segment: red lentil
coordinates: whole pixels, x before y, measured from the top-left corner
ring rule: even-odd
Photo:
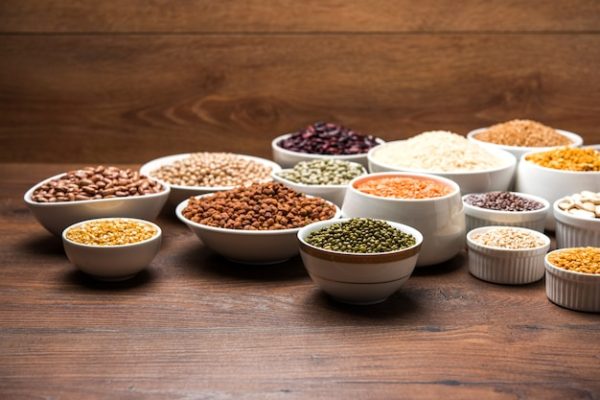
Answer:
[[[361,192],[381,197],[408,199],[421,199],[441,197],[451,193],[452,189],[448,186],[434,180],[425,178],[403,177],[378,177],[359,181],[355,184],[355,188]]]

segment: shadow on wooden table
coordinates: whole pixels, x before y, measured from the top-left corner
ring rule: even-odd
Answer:
[[[64,275],[64,281],[69,285],[74,285],[83,287],[87,289],[102,291],[117,291],[126,290],[150,284],[156,279],[156,274],[151,267],[143,270],[132,278],[122,281],[101,281],[87,275],[77,270],[70,271]]]
[[[414,268],[413,276],[420,276],[439,275],[452,273],[456,271],[462,267],[467,265],[468,257],[466,251],[461,251],[459,254],[450,260],[439,264],[428,266]]]
[[[28,254],[42,254],[45,256],[49,256],[56,257],[54,256],[66,257],[65,254],[61,238],[45,232],[39,235],[34,235],[30,236],[18,243],[18,251]]]

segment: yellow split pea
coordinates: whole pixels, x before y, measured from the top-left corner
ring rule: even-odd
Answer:
[[[578,248],[570,248],[554,252],[548,256],[548,261],[558,268],[566,269],[570,271],[591,274],[600,274],[600,248],[594,247],[582,247]]]
[[[91,221],[68,230],[65,236],[70,240],[79,244],[98,246],[115,246],[133,244],[147,240],[153,237],[157,234],[157,229],[149,224],[139,222],[125,219],[111,219],[103,220]]]

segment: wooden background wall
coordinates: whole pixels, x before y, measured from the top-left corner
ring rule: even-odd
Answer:
[[[341,0],[196,0],[4,0],[0,2],[0,162],[140,162],[169,153],[205,150],[224,150],[268,156],[270,138],[318,120],[333,120],[388,139],[405,137],[430,129],[448,129],[464,134],[470,129],[516,117],[527,117],[582,134],[587,141],[597,141],[600,136],[600,2],[595,0],[418,0],[345,1]]]

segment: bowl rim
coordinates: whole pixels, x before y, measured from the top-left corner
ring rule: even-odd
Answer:
[[[306,153],[298,152],[286,149],[278,145],[279,142],[286,139],[292,135],[297,132],[293,132],[277,136],[271,142],[272,151],[276,151],[286,155],[298,157],[298,156],[306,158],[317,159],[338,159],[342,160],[349,161],[360,159],[367,156],[368,151],[363,153],[344,155],[334,155],[326,154],[310,153]],[[374,148],[378,147],[383,144],[386,143],[384,139],[375,136],[375,139],[378,144],[370,149],[369,151]]]
[[[184,159],[196,153],[227,153],[247,159],[271,167],[271,173],[281,170],[281,166],[274,161],[264,158],[256,156],[244,154],[224,152],[201,152],[180,153],[163,156],[149,161],[143,164],[139,169],[140,172],[153,179],[166,184],[176,190],[201,191],[208,191],[212,192],[229,190],[234,188],[237,186],[192,186],[173,184],[170,183],[151,175],[150,167],[153,164],[158,163],[159,167],[171,164],[176,161]],[[256,182],[261,183],[269,182],[271,178],[271,174],[269,178]],[[165,162],[168,158],[171,162]]]
[[[434,201],[440,201],[447,200],[457,195],[460,195],[460,186],[455,181],[441,176],[429,174],[398,171],[389,171],[387,172],[382,172],[372,173],[354,178],[348,185],[348,190],[354,193],[364,197],[376,200],[382,200],[391,202],[406,203],[424,203]],[[386,197],[372,195],[361,191],[354,186],[356,182],[361,179],[373,179],[381,176],[387,176],[416,177],[430,179],[446,185],[453,189],[451,192],[443,196],[417,199]]]
[[[388,142],[382,144],[371,148],[367,154],[368,161],[379,167],[400,172],[409,172],[440,175],[448,177],[453,177],[470,176],[482,174],[487,174],[501,172],[514,168],[517,164],[517,158],[511,152],[498,148],[488,147],[479,145],[484,150],[499,158],[510,161],[506,164],[498,167],[476,170],[454,171],[441,171],[391,165],[383,163],[374,159],[374,153],[387,145],[405,141],[411,138],[407,138]]]
[[[559,174],[581,176],[600,175],[600,171],[580,171],[564,170],[546,167],[540,165],[531,161],[527,160],[526,157],[533,154],[540,153],[557,149],[562,147],[555,147],[547,150],[537,151],[539,150],[531,151],[527,152],[521,155],[519,164],[527,165],[532,167],[541,171],[551,171]],[[600,150],[596,149],[595,150],[600,153]]]
[[[570,196],[563,196],[558,199],[554,201],[552,207],[555,218],[561,222],[565,222],[564,220],[569,222],[573,222],[578,225],[595,225],[600,224],[600,218],[589,218],[577,216],[569,213],[559,208],[558,204]]]
[[[300,189],[306,189],[306,190],[323,188],[321,189],[344,189],[349,185],[351,181],[345,184],[310,184],[300,183],[294,182],[280,175],[282,172],[289,171],[293,170],[293,168],[283,168],[279,171],[273,171],[271,175],[273,179],[285,184],[288,183]],[[355,165],[360,166],[363,172],[362,174],[357,176],[353,179],[363,176],[369,175],[369,173],[365,167],[361,164],[353,161],[342,160],[340,161],[345,161]]]
[[[565,269],[558,267],[549,261],[549,256],[554,253],[556,253],[567,250],[576,249],[576,248],[595,247],[593,246],[580,246],[576,247],[569,247],[557,249],[549,252],[545,255],[544,260],[545,265],[548,272],[552,271],[556,271],[560,273],[569,274],[572,276],[584,277],[588,277],[591,279],[600,279],[600,274],[582,273],[584,272],[573,271]]]
[[[503,145],[491,142],[488,142],[477,139],[476,136],[482,132],[490,128],[492,126],[487,126],[475,129],[474,129],[467,133],[467,138],[475,142],[484,144],[486,145],[495,146],[508,151],[519,151],[523,152],[549,150],[560,147],[580,147],[583,143],[583,138],[577,133],[560,129],[553,128],[556,132],[572,141],[571,145],[551,146],[538,147],[526,146]]]
[[[465,211],[474,211],[478,213],[487,214],[492,216],[517,215],[533,216],[534,215],[543,213],[547,213],[551,206],[549,201],[541,197],[526,193],[513,191],[506,191],[508,192],[521,197],[541,203],[543,207],[535,210],[519,211],[514,211],[498,210],[488,209],[472,205],[466,202],[467,197],[474,194],[484,194],[492,192],[476,193],[470,193],[462,195],[462,200]]]
[[[167,183],[148,176],[151,179],[160,183],[164,187],[160,192],[147,194],[139,196],[129,196],[97,199],[53,202],[42,203],[32,200],[32,195],[37,188],[50,181],[61,178],[69,172],[64,172],[45,179],[35,184],[27,190],[23,197],[25,203],[31,206],[42,207],[46,207],[70,205],[76,205],[94,203],[94,204],[115,201],[121,201],[128,200],[126,201],[138,200],[145,198],[150,198],[159,197],[167,195],[168,196],[171,190],[171,186]]]
[[[150,243],[162,237],[162,229],[156,224],[150,221],[137,218],[121,217],[106,217],[102,218],[89,219],[77,222],[70,225],[63,230],[61,234],[63,241],[71,245],[83,248],[94,249],[104,249],[108,250],[113,249],[117,249],[130,248]],[[90,222],[103,221],[106,220],[126,220],[149,225],[156,229],[156,233],[151,237],[142,241],[138,242],[121,245],[109,245],[103,246],[80,243],[73,241],[66,236],[68,231],[76,227]]]
[[[182,212],[185,207],[187,207],[189,201],[189,197],[177,205],[175,212],[177,218],[185,224],[189,226],[208,231],[241,235],[260,236],[278,235],[294,233],[298,232],[302,227],[283,229],[259,230],[249,230],[214,227],[192,221],[183,216]],[[329,220],[338,220],[342,214],[340,208],[332,202],[321,198],[325,202],[335,207],[335,215]],[[204,197],[214,195],[214,193],[202,194],[204,195],[190,196],[198,199]],[[304,194],[304,196],[311,198],[320,198],[317,196],[313,196]]]
[[[528,228],[515,226],[511,226],[489,225],[491,226],[486,226],[475,228],[469,231],[466,236],[466,241],[469,248],[481,248],[494,251],[500,253],[513,253],[511,254],[534,252],[543,250],[546,251],[550,248],[551,240],[548,236],[541,232]],[[483,231],[487,231],[499,228],[523,231],[534,235],[543,240],[544,244],[533,248],[515,249],[511,249],[486,245],[476,242],[472,239],[472,235]]]

